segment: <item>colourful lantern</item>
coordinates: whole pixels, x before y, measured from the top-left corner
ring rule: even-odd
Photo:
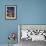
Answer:
[[[13,32],[14,33],[10,33],[8,37],[9,40],[15,40],[16,36],[17,35]]]

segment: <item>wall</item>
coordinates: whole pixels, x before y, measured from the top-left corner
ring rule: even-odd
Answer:
[[[9,32],[16,32],[17,33],[18,32],[17,27],[18,24],[46,24],[46,0],[0,0],[0,44],[7,44],[8,42],[7,35],[8,37]],[[17,19],[15,20],[5,20],[5,11],[4,13],[5,9],[5,5],[17,5]],[[17,42],[17,41],[16,40],[16,42]]]

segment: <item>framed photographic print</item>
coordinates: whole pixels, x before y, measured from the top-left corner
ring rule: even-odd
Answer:
[[[5,5],[5,15],[6,13],[5,18],[8,19],[12,20],[16,19],[16,5]]]

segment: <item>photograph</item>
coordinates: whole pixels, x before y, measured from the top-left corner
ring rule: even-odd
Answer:
[[[7,7],[5,9],[6,19],[9,19],[11,20],[14,19],[12,20],[16,19],[16,5],[8,5],[4,6]]]

